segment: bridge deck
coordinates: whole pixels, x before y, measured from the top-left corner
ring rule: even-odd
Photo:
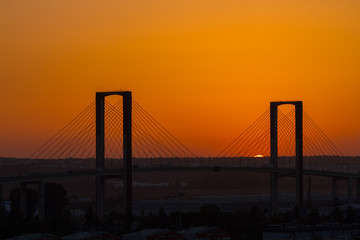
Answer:
[[[0,183],[21,182],[34,182],[51,179],[66,178],[89,176],[102,176],[112,178],[112,177],[123,178],[123,169],[111,169],[109,170],[98,170],[76,171],[71,171],[59,173],[44,173],[32,174],[20,176],[0,177]],[[248,172],[271,173],[277,173],[284,176],[295,176],[295,169],[283,168],[255,167],[185,167],[181,168],[169,167],[166,168],[162,167],[160,168],[139,168],[132,170],[135,172],[144,172],[167,171],[211,171],[218,172],[216,171]],[[355,179],[360,179],[360,174],[335,172],[324,171],[310,170],[304,170],[304,175],[313,176],[333,177],[346,179],[350,178]]]

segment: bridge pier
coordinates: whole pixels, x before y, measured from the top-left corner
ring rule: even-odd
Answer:
[[[26,184],[25,182],[21,182],[20,185],[20,210],[24,217],[27,217],[27,191]]]
[[[3,198],[3,186],[0,182],[0,211],[2,207],[3,208],[4,207],[3,203],[4,205]]]
[[[352,178],[348,178],[348,202],[349,204],[353,203],[352,188]]]
[[[101,219],[104,217],[104,212],[105,194],[105,182],[103,177],[101,176],[96,176],[96,207],[97,217]]]
[[[332,198],[334,205],[335,203],[335,202],[337,198],[337,179],[336,177],[332,177]]]
[[[96,206],[98,217],[102,218],[104,217],[105,209],[105,186],[106,180],[111,179],[117,178],[119,179],[123,179],[123,175],[121,174],[116,174],[112,175],[96,176]],[[121,206],[124,206],[124,202],[123,203],[122,201]]]
[[[356,182],[356,203],[360,203],[360,179],[357,179]]]
[[[45,220],[45,181],[40,181],[38,184],[38,201],[39,221],[42,222]]]
[[[271,185],[271,214],[276,214],[278,210],[278,179],[279,181],[278,174],[276,173],[271,173],[271,181],[270,179]]]
[[[340,180],[347,180],[347,201],[349,204],[353,203],[353,192],[352,190],[353,186],[352,181],[353,183],[353,178],[350,177],[346,179],[347,178],[340,179],[336,177],[332,177],[332,198],[335,205],[335,201],[337,198],[337,181]],[[360,198],[360,179],[357,179],[356,198],[357,202]]]

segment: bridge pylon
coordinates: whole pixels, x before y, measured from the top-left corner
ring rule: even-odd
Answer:
[[[295,171],[296,183],[296,204],[300,211],[303,209],[303,105],[302,101],[288,101],[284,102],[271,102],[270,105],[270,148],[271,153],[270,160],[273,168],[278,168],[278,106],[286,104],[295,105],[295,128],[296,154],[296,167]],[[279,175],[276,173],[271,173],[270,179],[271,189],[271,212],[276,214],[278,207],[278,183]]]
[[[124,207],[125,211],[126,224],[125,228],[130,230],[132,219],[132,93],[129,91],[123,91],[119,92],[97,92],[96,95],[96,169],[100,171],[105,169],[105,125],[105,97],[112,95],[118,95],[123,97],[123,171],[123,202],[122,206]],[[100,175],[96,177],[96,206],[97,204],[96,212],[98,217],[101,218],[104,216],[104,190],[105,178]]]

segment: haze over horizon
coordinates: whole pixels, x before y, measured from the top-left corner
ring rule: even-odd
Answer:
[[[0,96],[0,157],[27,157],[46,140],[52,136],[94,100],[96,91],[127,90],[133,92],[133,98],[175,136],[196,154],[207,157],[216,154],[239,135],[267,109],[270,101],[300,100],[304,102],[304,109],[341,151],[345,155],[360,156],[360,67],[360,2],[355,0],[343,1],[328,0],[276,1],[257,0],[253,1],[176,0],[172,1],[154,0],[114,1],[99,2],[93,1],[56,1],[36,0],[32,1],[0,1],[0,80],[2,92]]]

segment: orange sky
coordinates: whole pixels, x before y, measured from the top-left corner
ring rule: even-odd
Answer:
[[[0,111],[0,156],[27,156],[94,100],[95,91],[116,90],[131,90],[135,100],[139,103],[195,153],[205,156],[217,154],[268,108],[270,101],[285,100],[303,100],[305,109],[345,155],[360,155],[360,0],[293,0],[251,0],[247,1],[235,0],[111,0],[101,1],[79,0],[50,1],[46,0],[2,0],[0,4]]]

